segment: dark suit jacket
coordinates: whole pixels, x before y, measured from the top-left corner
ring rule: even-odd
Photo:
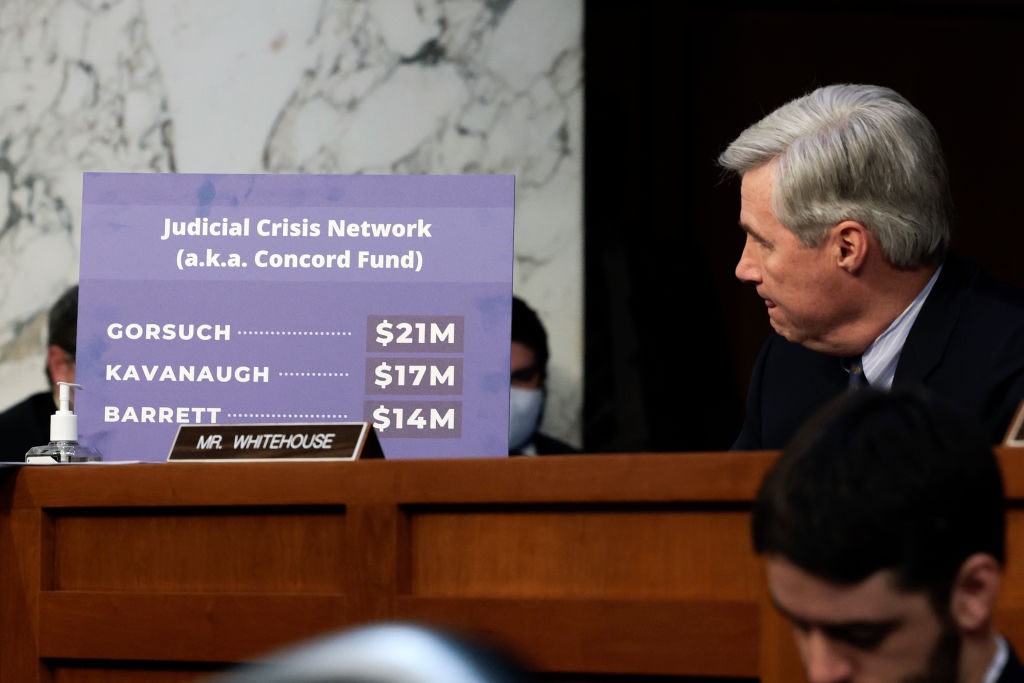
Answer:
[[[56,409],[52,394],[48,392],[41,392],[32,396],[0,413],[0,461],[9,462],[22,462],[27,451],[33,447],[49,443],[50,417]]]
[[[579,454],[579,450],[555,438],[536,432],[533,436],[530,442],[536,450],[536,455],[540,456],[545,455],[556,455]],[[512,451],[509,456],[522,456],[522,451]]]
[[[579,454],[579,450],[566,443],[553,437],[542,434],[538,432],[534,435],[533,444],[537,451],[537,455]]]
[[[894,378],[893,387],[923,385],[953,406],[981,419],[993,443],[1001,442],[1011,419],[1024,396],[1024,293],[992,280],[975,267],[950,256],[921,310],[902,349]],[[732,449],[781,449],[803,421],[822,405],[846,389],[848,376],[837,358],[808,350],[773,333],[763,346],[751,377],[745,422]]]
[[[1009,656],[1001,674],[995,683],[1024,683],[1024,669],[1016,655],[1012,646],[1009,646]]]

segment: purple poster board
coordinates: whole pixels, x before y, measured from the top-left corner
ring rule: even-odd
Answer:
[[[388,459],[507,456],[510,326],[514,197],[513,176],[391,176],[138,174],[86,173],[84,179],[76,381],[84,386],[75,399],[81,441],[99,449],[107,460],[165,461],[180,424],[371,422]]]

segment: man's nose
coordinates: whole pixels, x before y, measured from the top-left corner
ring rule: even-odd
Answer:
[[[804,636],[803,651],[807,673],[809,683],[839,683],[850,680],[853,669],[851,660],[831,640],[821,633],[813,631]]]
[[[760,264],[755,251],[755,246],[752,238],[748,235],[735,270],[735,274],[738,279],[744,282],[749,282],[755,284],[759,284],[761,280]]]

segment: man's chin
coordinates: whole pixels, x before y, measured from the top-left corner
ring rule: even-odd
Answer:
[[[842,355],[839,350],[832,345],[819,338],[812,338],[806,334],[789,326],[781,324],[772,318],[770,322],[773,329],[777,334],[791,343],[800,345],[810,350],[827,355]]]
[[[793,330],[793,328],[785,325],[775,319],[775,318],[771,317],[769,319],[771,326],[776,333],[788,341],[797,344],[804,344],[804,339]]]

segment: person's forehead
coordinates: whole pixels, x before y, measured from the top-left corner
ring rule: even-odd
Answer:
[[[527,345],[514,339],[511,343],[511,363],[513,369],[531,366],[536,362],[536,354],[534,350]]]
[[[923,609],[930,610],[930,604],[924,592],[906,592],[897,587],[894,573],[889,570],[878,571],[856,584],[835,583],[807,572],[781,557],[773,556],[765,559],[766,571],[770,594],[777,607],[789,617],[812,623],[824,624],[883,621],[902,617],[911,612]]]
[[[774,183],[774,164],[766,164],[747,171],[742,175],[740,192],[743,202],[762,202],[770,199]]]
[[[771,163],[751,170],[743,175],[741,186],[741,197],[739,223],[743,230],[761,239],[767,239],[771,241],[784,240],[792,234],[779,222],[773,211],[771,199],[774,173]]]

